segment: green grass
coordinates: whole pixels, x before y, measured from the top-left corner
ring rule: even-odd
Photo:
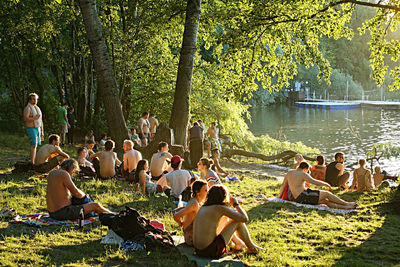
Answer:
[[[357,200],[360,206],[357,212],[345,215],[332,214],[328,212],[298,208],[291,205],[270,203],[256,200],[253,196],[263,194],[269,197],[277,194],[281,182],[274,179],[258,178],[255,174],[236,171],[237,175],[245,175],[245,180],[241,183],[227,184],[232,194],[244,201],[243,207],[247,210],[250,218],[248,227],[253,240],[259,245],[265,247],[267,251],[255,256],[242,253],[234,255],[246,264],[252,266],[302,265],[373,266],[379,265],[390,266],[400,263],[400,216],[397,210],[387,202],[399,205],[400,201],[399,192],[383,189],[370,192],[334,192],[344,199],[350,201]],[[165,251],[125,253],[114,246],[105,246],[100,244],[101,237],[106,234],[107,228],[98,223],[86,226],[81,229],[72,227],[49,227],[35,228],[23,225],[9,223],[3,220],[0,224],[0,265],[70,265],[74,266],[97,265],[192,266],[190,262],[175,250]],[[0,140],[0,208],[7,207],[16,209],[19,214],[46,212],[45,193],[47,181],[34,174],[10,174],[10,163],[29,155],[27,138],[1,135]],[[77,186],[94,197],[111,210],[118,211],[128,206],[138,209],[140,213],[149,218],[158,219],[164,223],[167,230],[182,234],[169,213],[165,211],[164,207],[175,207],[165,198],[146,197],[134,194],[131,186],[123,182],[101,181],[84,181],[76,180]],[[65,149],[71,153],[75,149]]]

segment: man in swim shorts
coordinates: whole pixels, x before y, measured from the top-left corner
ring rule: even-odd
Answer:
[[[306,187],[305,183],[313,184],[319,186],[325,186],[330,190],[331,188],[329,184],[323,181],[317,180],[313,178],[309,175],[310,171],[310,165],[306,162],[301,162],[299,166],[296,170],[290,170],[286,175],[283,181],[280,191],[279,197],[281,197],[284,191],[284,189],[288,184],[292,194],[295,202],[303,204],[309,204],[313,205],[324,204],[331,208],[346,209],[353,209],[357,207],[357,202],[347,202],[337,197],[328,191],[322,190],[314,190]]]
[[[30,141],[31,149],[30,151],[31,161],[34,165],[35,162],[37,145],[41,145],[41,140],[43,140],[44,134],[42,117],[42,113],[40,109],[37,105],[38,94],[33,93],[28,94],[28,103],[24,111],[24,120],[26,124],[26,129],[28,137]]]
[[[238,201],[234,198],[230,198],[227,188],[222,185],[214,185],[209,191],[206,202],[199,210],[194,221],[193,228],[194,226],[193,244],[195,248],[196,255],[203,257],[220,257],[227,251],[226,247],[236,232],[240,240],[244,242],[248,249],[247,250],[248,253],[257,253],[265,249],[255,245],[251,239],[245,223],[249,220],[247,214],[241,207]],[[229,222],[220,218],[224,216],[229,217]],[[228,207],[226,203],[229,203],[235,210],[235,211]],[[225,225],[220,225],[222,223]]]
[[[51,218],[58,220],[73,220],[81,218],[82,213],[85,215],[92,212],[99,214],[106,213],[111,213],[111,211],[105,208],[100,203],[92,202],[80,205],[72,205],[71,196],[81,199],[86,196],[81,190],[77,188],[71,178],[71,176],[74,172],[79,169],[78,163],[73,159],[68,159],[63,162],[60,169],[55,170],[50,173],[47,179],[47,188],[46,199],[47,209]]]

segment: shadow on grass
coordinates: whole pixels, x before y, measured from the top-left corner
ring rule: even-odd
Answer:
[[[396,190],[392,199],[388,202],[375,205],[378,214],[385,217],[385,220],[382,226],[378,229],[364,242],[359,246],[348,248],[343,256],[336,262],[334,266],[347,266],[351,265],[362,266],[369,265],[373,266],[378,265],[388,266],[395,265],[400,263],[400,242],[399,244],[400,236],[400,190]]]

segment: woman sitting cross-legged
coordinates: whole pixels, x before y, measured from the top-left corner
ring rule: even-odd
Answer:
[[[229,197],[228,189],[222,185],[213,185],[208,193],[206,202],[199,210],[194,221],[194,229],[193,242],[195,249],[197,255],[203,257],[220,257],[227,251],[226,247],[234,234],[237,233],[239,237],[247,247],[247,253],[257,253],[264,250],[264,249],[255,245],[251,239],[245,223],[248,221],[247,213],[242,209],[238,201],[234,198]],[[225,216],[230,219],[224,227],[219,227],[223,216]],[[236,209],[236,212],[227,206],[228,203]]]
[[[371,189],[374,188],[372,181],[371,173],[370,170],[366,169],[365,167],[366,163],[366,159],[359,159],[358,163],[360,167],[353,172],[353,181],[351,186],[351,190],[354,190],[354,188],[357,184],[357,191],[366,191]]]
[[[205,181],[201,180],[196,180],[191,186],[192,197],[187,203],[186,207],[178,211],[174,216],[174,220],[183,228],[185,243],[190,246],[193,246],[193,222],[195,218],[198,211],[203,204],[207,196],[208,190],[208,185]]]

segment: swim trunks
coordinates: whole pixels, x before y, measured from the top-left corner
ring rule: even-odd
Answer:
[[[207,257],[211,258],[220,257],[225,253],[227,252],[225,241],[222,235],[218,235],[210,245],[205,248],[200,250],[196,248],[195,249],[196,255],[202,257]]]
[[[308,189],[302,192],[294,201],[298,203],[305,204],[318,205],[320,192],[319,190],[313,190],[309,188]]]
[[[70,205],[62,208],[57,211],[53,212],[49,212],[50,217],[57,220],[72,220],[79,219],[81,214],[81,210],[83,210],[83,209],[82,205]]]
[[[40,145],[41,143],[40,133],[40,129],[39,128],[35,128],[31,127],[33,128],[26,128],[26,130],[28,137],[30,141],[31,146],[36,145]]]

